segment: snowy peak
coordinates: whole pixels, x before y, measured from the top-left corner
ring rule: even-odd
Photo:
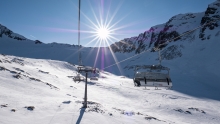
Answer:
[[[6,27],[0,24],[0,37],[3,37],[5,35],[7,37],[18,40],[27,40],[27,38],[25,38],[25,37],[13,32]]]
[[[202,17],[201,21],[201,25],[205,25],[204,26],[200,31],[199,37],[203,40],[208,39],[212,38],[211,37],[210,31],[213,30],[219,26],[220,16],[220,1],[218,0],[214,2],[215,3],[209,4],[209,5],[206,11],[205,10],[205,15],[206,16]],[[220,32],[220,31],[214,32],[216,37],[217,36],[218,36]]]
[[[209,8],[214,8],[219,9],[220,5],[220,0],[216,0],[216,1],[208,5]]]
[[[135,37],[129,38],[125,38],[125,39],[115,43],[111,45],[112,50],[115,52],[130,52],[134,51],[137,54],[144,51],[145,50],[163,43],[169,41],[169,42],[176,41],[190,40],[194,40],[197,38],[201,38],[197,40],[203,40],[207,39],[208,40],[219,35],[220,31],[214,30],[214,29],[218,27],[219,23],[220,15],[220,1],[218,0],[217,1],[211,4],[210,4],[205,12],[197,13],[192,13],[180,14],[176,15],[169,19],[166,23],[158,25],[152,27],[148,30],[143,33],[139,34],[140,35]],[[205,26],[199,30],[196,30],[188,34],[186,35],[188,36],[179,37],[180,35],[190,31],[200,26]]]
[[[39,40],[34,40],[36,41],[28,39],[25,37],[19,34],[15,33],[9,29],[7,27],[0,24],[0,41],[4,41],[8,42],[11,41],[16,42],[17,40],[21,40],[25,41],[23,40],[27,41],[23,44],[25,45],[30,44],[36,44],[47,45],[51,47],[78,47],[78,46],[79,45],[74,45],[73,43],[73,45],[61,43],[57,43],[55,42],[46,44]],[[79,47],[82,48],[84,46],[80,45]]]

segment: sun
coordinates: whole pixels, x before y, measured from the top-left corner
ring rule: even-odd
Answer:
[[[90,4],[89,2],[91,9],[91,13],[93,14],[89,14],[89,16],[81,11],[80,11],[85,19],[86,23],[84,22],[81,23],[84,25],[84,30],[81,30],[81,32],[86,33],[87,37],[82,38],[87,40],[90,40],[84,45],[86,46],[91,45],[97,47],[106,47],[110,46],[116,42],[120,41],[119,37],[121,37],[126,34],[127,31],[122,31],[122,29],[127,27],[130,25],[119,25],[123,23],[120,22],[128,15],[125,15],[117,19],[115,18],[122,4],[120,4],[116,7],[118,8],[113,10],[115,11],[110,11],[111,9],[111,5],[109,6],[108,7],[109,3],[106,7],[108,8],[105,8],[103,1],[104,0],[96,0],[98,1],[97,5],[100,7],[93,9],[91,2]]]
[[[98,31],[96,32],[98,37],[100,38],[98,39],[105,40],[109,39],[110,33],[109,29],[105,28],[106,27],[102,27],[96,30]]]

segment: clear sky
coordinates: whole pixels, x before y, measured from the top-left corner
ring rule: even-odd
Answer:
[[[214,2],[216,0],[81,0],[81,45],[86,46],[99,46],[95,43],[99,39],[94,39],[95,26],[97,26],[97,20],[100,24],[102,21],[104,26],[109,23],[108,27],[111,27],[111,30],[115,30],[110,32],[112,37],[109,42],[110,44],[117,41],[127,38],[135,36],[149,29],[150,27],[167,22],[172,16],[182,13],[182,14],[191,12],[192,13],[200,12],[204,12],[210,3]],[[78,32],[77,34],[78,26],[78,0],[0,0],[0,24],[4,25],[10,29],[14,32],[22,35],[29,39],[35,40],[37,39],[45,43],[53,43],[51,42],[74,44],[78,44]],[[106,44],[101,44],[101,46],[108,45]]]

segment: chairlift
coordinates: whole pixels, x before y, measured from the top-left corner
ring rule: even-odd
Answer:
[[[77,82],[84,81],[85,81],[85,77],[84,76],[80,76],[80,74],[76,74],[78,75],[73,78],[74,82],[79,81]]]
[[[92,67],[88,66],[79,66],[77,67],[78,69],[79,74],[81,72],[88,72],[95,73],[99,73],[99,69],[97,68]]]
[[[98,77],[92,76],[94,77],[90,77],[90,80],[97,80],[98,82]]]
[[[89,66],[81,66],[83,65],[77,67],[78,71],[77,77],[76,75],[73,79],[75,82],[77,81],[81,82],[79,81],[85,81],[85,77],[80,75],[80,73],[87,72],[92,72],[94,75],[95,73],[99,74],[99,69],[98,68],[94,68]],[[92,76],[94,77],[90,77],[90,80],[98,80],[98,77]]]
[[[90,76],[90,80],[94,80],[98,81],[98,76],[97,78],[96,74],[99,74],[99,69],[97,68],[95,68],[91,77]]]
[[[83,66],[78,66],[77,68],[78,70],[77,75],[73,78],[74,82],[79,81],[77,82],[84,81],[85,81],[85,77],[80,75],[81,68],[85,67]]]
[[[166,88],[171,89],[172,85],[172,82],[169,73],[170,69],[167,67],[162,66],[161,63],[160,52],[159,55],[159,61],[160,61],[159,65],[146,65],[145,67],[146,71],[136,71],[141,67],[136,67],[135,70],[136,70],[134,76],[133,80],[134,82],[134,86],[141,87],[139,86],[150,87],[155,87],[157,89],[159,87],[168,87]]]

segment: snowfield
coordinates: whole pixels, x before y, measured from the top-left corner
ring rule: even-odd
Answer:
[[[4,55],[0,55],[0,123],[3,124],[71,124],[79,123],[86,124],[96,124],[100,123],[111,124],[121,123],[140,124],[149,123],[156,124],[191,123],[218,124],[220,121],[220,101],[218,100],[195,97],[178,92],[174,90],[168,90],[161,88],[158,91],[153,88],[134,87],[132,79],[122,76],[117,76],[108,72],[101,71],[99,81],[92,81],[88,80],[88,109],[81,109],[83,100],[85,83],[83,82],[78,83],[73,81],[72,76],[76,76],[76,69],[77,65],[72,65],[66,62],[51,60],[37,59],[33,59]],[[174,87],[177,82],[174,82]],[[197,86],[196,82],[194,85]],[[208,91],[203,92],[208,93]]]

